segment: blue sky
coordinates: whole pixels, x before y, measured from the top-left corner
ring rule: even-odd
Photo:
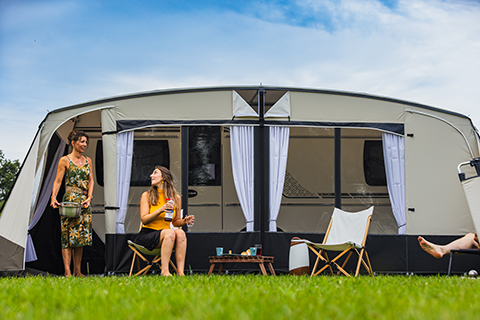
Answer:
[[[157,89],[233,85],[268,85],[302,87],[360,92],[417,102],[470,115],[476,125],[480,125],[480,1],[456,0],[335,0],[189,1],[169,1],[17,0],[0,0],[0,147],[9,159],[23,160],[39,124],[49,110],[110,96]]]

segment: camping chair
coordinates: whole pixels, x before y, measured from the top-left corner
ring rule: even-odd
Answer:
[[[151,251],[141,245],[137,244],[130,240],[127,241],[129,247],[134,253],[132,260],[131,269],[130,267],[129,277],[132,275],[135,263],[137,263],[137,270],[139,270],[134,276],[143,275],[147,274],[153,265],[157,265],[161,269],[161,248],[156,248]],[[147,264],[144,268],[140,270],[140,264],[139,258],[143,260]],[[179,272],[170,258],[169,263],[177,274]],[[151,256],[155,257],[151,260],[148,260],[145,256]],[[179,229],[171,224],[171,229]],[[181,217],[183,217],[183,208],[181,211]],[[141,223],[139,231],[141,230],[142,226]],[[172,254],[175,250],[175,247],[172,252]]]
[[[141,245],[137,244],[130,240],[127,241],[129,247],[134,253],[132,260],[131,268],[130,269],[129,276],[131,276],[133,272],[135,261],[137,264],[137,270],[139,270],[134,276],[143,275],[147,274],[153,265],[157,265],[161,269],[161,248],[151,250],[151,251]],[[143,260],[147,264],[144,268],[140,270],[140,264],[139,258]],[[177,269],[171,259],[169,263],[177,273]],[[155,256],[151,261],[144,256]]]
[[[328,268],[331,274],[334,274],[332,266],[333,264],[338,270],[337,276],[341,273],[347,276],[351,276],[343,269],[354,252],[358,258],[355,276],[358,276],[360,269],[360,265],[363,264],[368,273],[373,276],[373,272],[367,252],[365,248],[365,244],[374,207],[373,206],[365,210],[358,212],[348,212],[335,208],[329,225],[322,243],[314,243],[307,240],[291,240],[294,241],[304,241],[307,245],[317,256],[315,264],[311,274],[312,277],[319,274]],[[340,252],[335,258],[330,259],[326,251],[333,251]],[[348,253],[347,257],[341,266],[336,262],[342,257]],[[320,262],[323,262],[324,266],[316,271]],[[365,254],[366,262],[363,257]]]

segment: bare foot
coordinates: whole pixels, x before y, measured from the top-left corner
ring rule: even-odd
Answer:
[[[431,255],[436,258],[439,259],[443,257],[443,254],[440,248],[436,245],[425,240],[423,237],[419,236],[418,239],[420,245],[423,250]]]
[[[164,273],[166,274],[161,273],[161,276],[165,276],[169,277],[173,275],[170,273]]]
[[[69,278],[70,277],[72,276],[71,273],[65,273],[65,277]]]
[[[81,273],[75,273],[75,275],[73,276],[78,277],[85,277],[85,275]]]

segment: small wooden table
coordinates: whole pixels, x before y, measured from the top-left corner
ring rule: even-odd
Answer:
[[[221,256],[210,256],[209,260],[211,264],[208,275],[211,275],[214,269],[216,263],[221,263],[220,267],[218,271],[218,275],[222,273],[225,263],[258,263],[260,268],[263,275],[267,275],[267,271],[266,271],[264,263],[266,263],[270,271],[271,275],[276,275],[272,264],[274,259],[274,256],[260,256],[238,255],[225,255]]]

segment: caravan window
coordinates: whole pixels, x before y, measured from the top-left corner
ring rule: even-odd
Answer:
[[[371,186],[386,186],[386,178],[384,161],[383,150],[383,145],[381,140],[366,140],[364,144],[364,174],[366,183]]]
[[[198,126],[198,127],[189,127],[189,186],[221,186],[221,127],[214,127]]]
[[[134,142],[132,168],[130,186],[150,186],[150,175],[156,165],[164,166],[170,169],[170,158],[169,145],[167,140],[135,140]],[[97,183],[103,187],[104,183],[103,156],[103,145],[102,140],[98,140],[96,148],[96,158],[95,163],[96,167],[94,171],[96,172]]]
[[[131,178],[130,186],[150,186],[151,184],[150,175],[152,174],[153,168],[157,165],[163,166],[170,169],[169,145],[167,140],[135,140],[133,150],[133,158]]]

